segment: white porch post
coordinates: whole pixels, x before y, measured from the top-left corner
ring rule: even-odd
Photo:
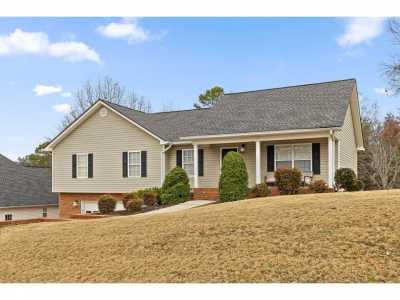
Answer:
[[[331,189],[333,187],[334,175],[334,158],[333,139],[331,133],[328,138],[328,185]]]
[[[161,152],[161,185],[163,184],[165,177],[165,160],[166,162],[165,156],[166,158],[165,150],[163,149]],[[166,147],[162,147],[164,148]]]
[[[260,141],[256,141],[256,184],[260,184],[261,182],[261,143]]]
[[[193,145],[194,155],[194,188],[198,188],[198,145],[196,144]]]

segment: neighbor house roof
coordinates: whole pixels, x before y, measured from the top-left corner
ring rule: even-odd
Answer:
[[[49,168],[25,167],[12,161],[0,154],[0,208],[5,207],[22,207],[54,205],[58,205],[58,199],[57,194],[51,192],[51,169]]]
[[[356,84],[354,79],[286,87],[235,93],[228,93],[223,95],[220,100],[214,107],[207,109],[197,109],[171,112],[151,113],[145,113],[105,101],[109,105],[114,109],[166,141],[179,141],[181,137],[257,132],[342,127],[352,93]]]

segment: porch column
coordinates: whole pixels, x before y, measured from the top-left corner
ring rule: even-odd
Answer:
[[[260,141],[256,141],[256,184],[260,184],[261,182],[261,143]]]
[[[330,135],[329,134],[328,141],[328,185],[331,189],[333,187],[334,175],[334,152],[333,145],[334,145],[332,136]]]
[[[165,164],[166,158],[165,160],[166,155],[165,153],[165,149],[163,149],[161,152],[161,185],[163,184],[165,177]],[[162,147],[164,148],[166,147]]]
[[[198,188],[198,145],[196,144],[193,145],[194,159],[194,188]]]

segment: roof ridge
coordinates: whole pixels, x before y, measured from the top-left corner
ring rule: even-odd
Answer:
[[[238,94],[245,93],[258,92],[263,91],[267,91],[274,90],[291,88],[307,86],[324,84],[331,83],[346,81],[356,81],[356,79],[354,78],[350,78],[346,79],[336,80],[321,82],[313,83],[294,85],[284,86],[280,87],[263,89],[251,90],[239,92],[224,93],[224,95]]]
[[[196,111],[207,110],[211,108],[212,107],[209,107],[205,108],[197,108],[187,109],[179,110],[167,111],[157,112],[147,113],[150,115],[158,114],[169,113],[181,112],[192,111]]]
[[[145,114],[149,114],[148,113],[135,109],[129,107],[121,104],[116,103],[106,100],[104,100],[99,98],[99,101],[101,101],[109,104],[118,106],[122,108],[128,109],[133,111]]]

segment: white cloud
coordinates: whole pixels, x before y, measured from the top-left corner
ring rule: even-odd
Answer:
[[[64,104],[59,104],[55,105],[52,107],[54,111],[66,114],[70,112],[71,110],[71,105],[66,103],[62,103]]]
[[[60,95],[65,98],[69,98],[72,97],[72,93],[70,92],[65,92]]]
[[[26,54],[37,55],[47,55],[58,58],[64,59],[65,61],[72,62],[87,60],[99,63],[101,62],[100,58],[96,51],[85,44],[81,42],[72,41],[53,43],[50,42],[46,33],[40,32],[26,32],[20,29],[15,29],[15,31],[6,36],[0,36],[0,55]]]
[[[345,31],[342,35],[338,37],[337,42],[342,47],[351,47],[360,44],[369,42],[373,39],[380,35],[384,30],[384,24],[385,18],[372,18],[358,17],[356,18],[351,18],[346,26]]]
[[[99,56],[95,51],[85,44],[80,42],[69,41],[71,42],[63,42],[51,44],[48,49],[48,53],[52,56],[59,58],[63,58],[65,60],[69,62],[75,62],[87,60],[95,62],[99,64],[101,61]]]
[[[394,94],[394,92],[390,90],[388,90],[384,88],[374,88],[375,93],[382,96],[393,96]]]
[[[113,22],[108,24],[104,26],[99,26],[97,29],[99,33],[108,38],[119,39],[126,39],[129,43],[138,42],[143,42],[149,40],[151,36],[149,31],[147,31],[142,27],[138,23],[137,19],[122,19],[122,21],[117,23]]]
[[[34,92],[36,96],[41,96],[53,94],[62,92],[62,86],[58,85],[57,86],[49,85],[45,85],[39,84],[34,87],[33,92]]]

